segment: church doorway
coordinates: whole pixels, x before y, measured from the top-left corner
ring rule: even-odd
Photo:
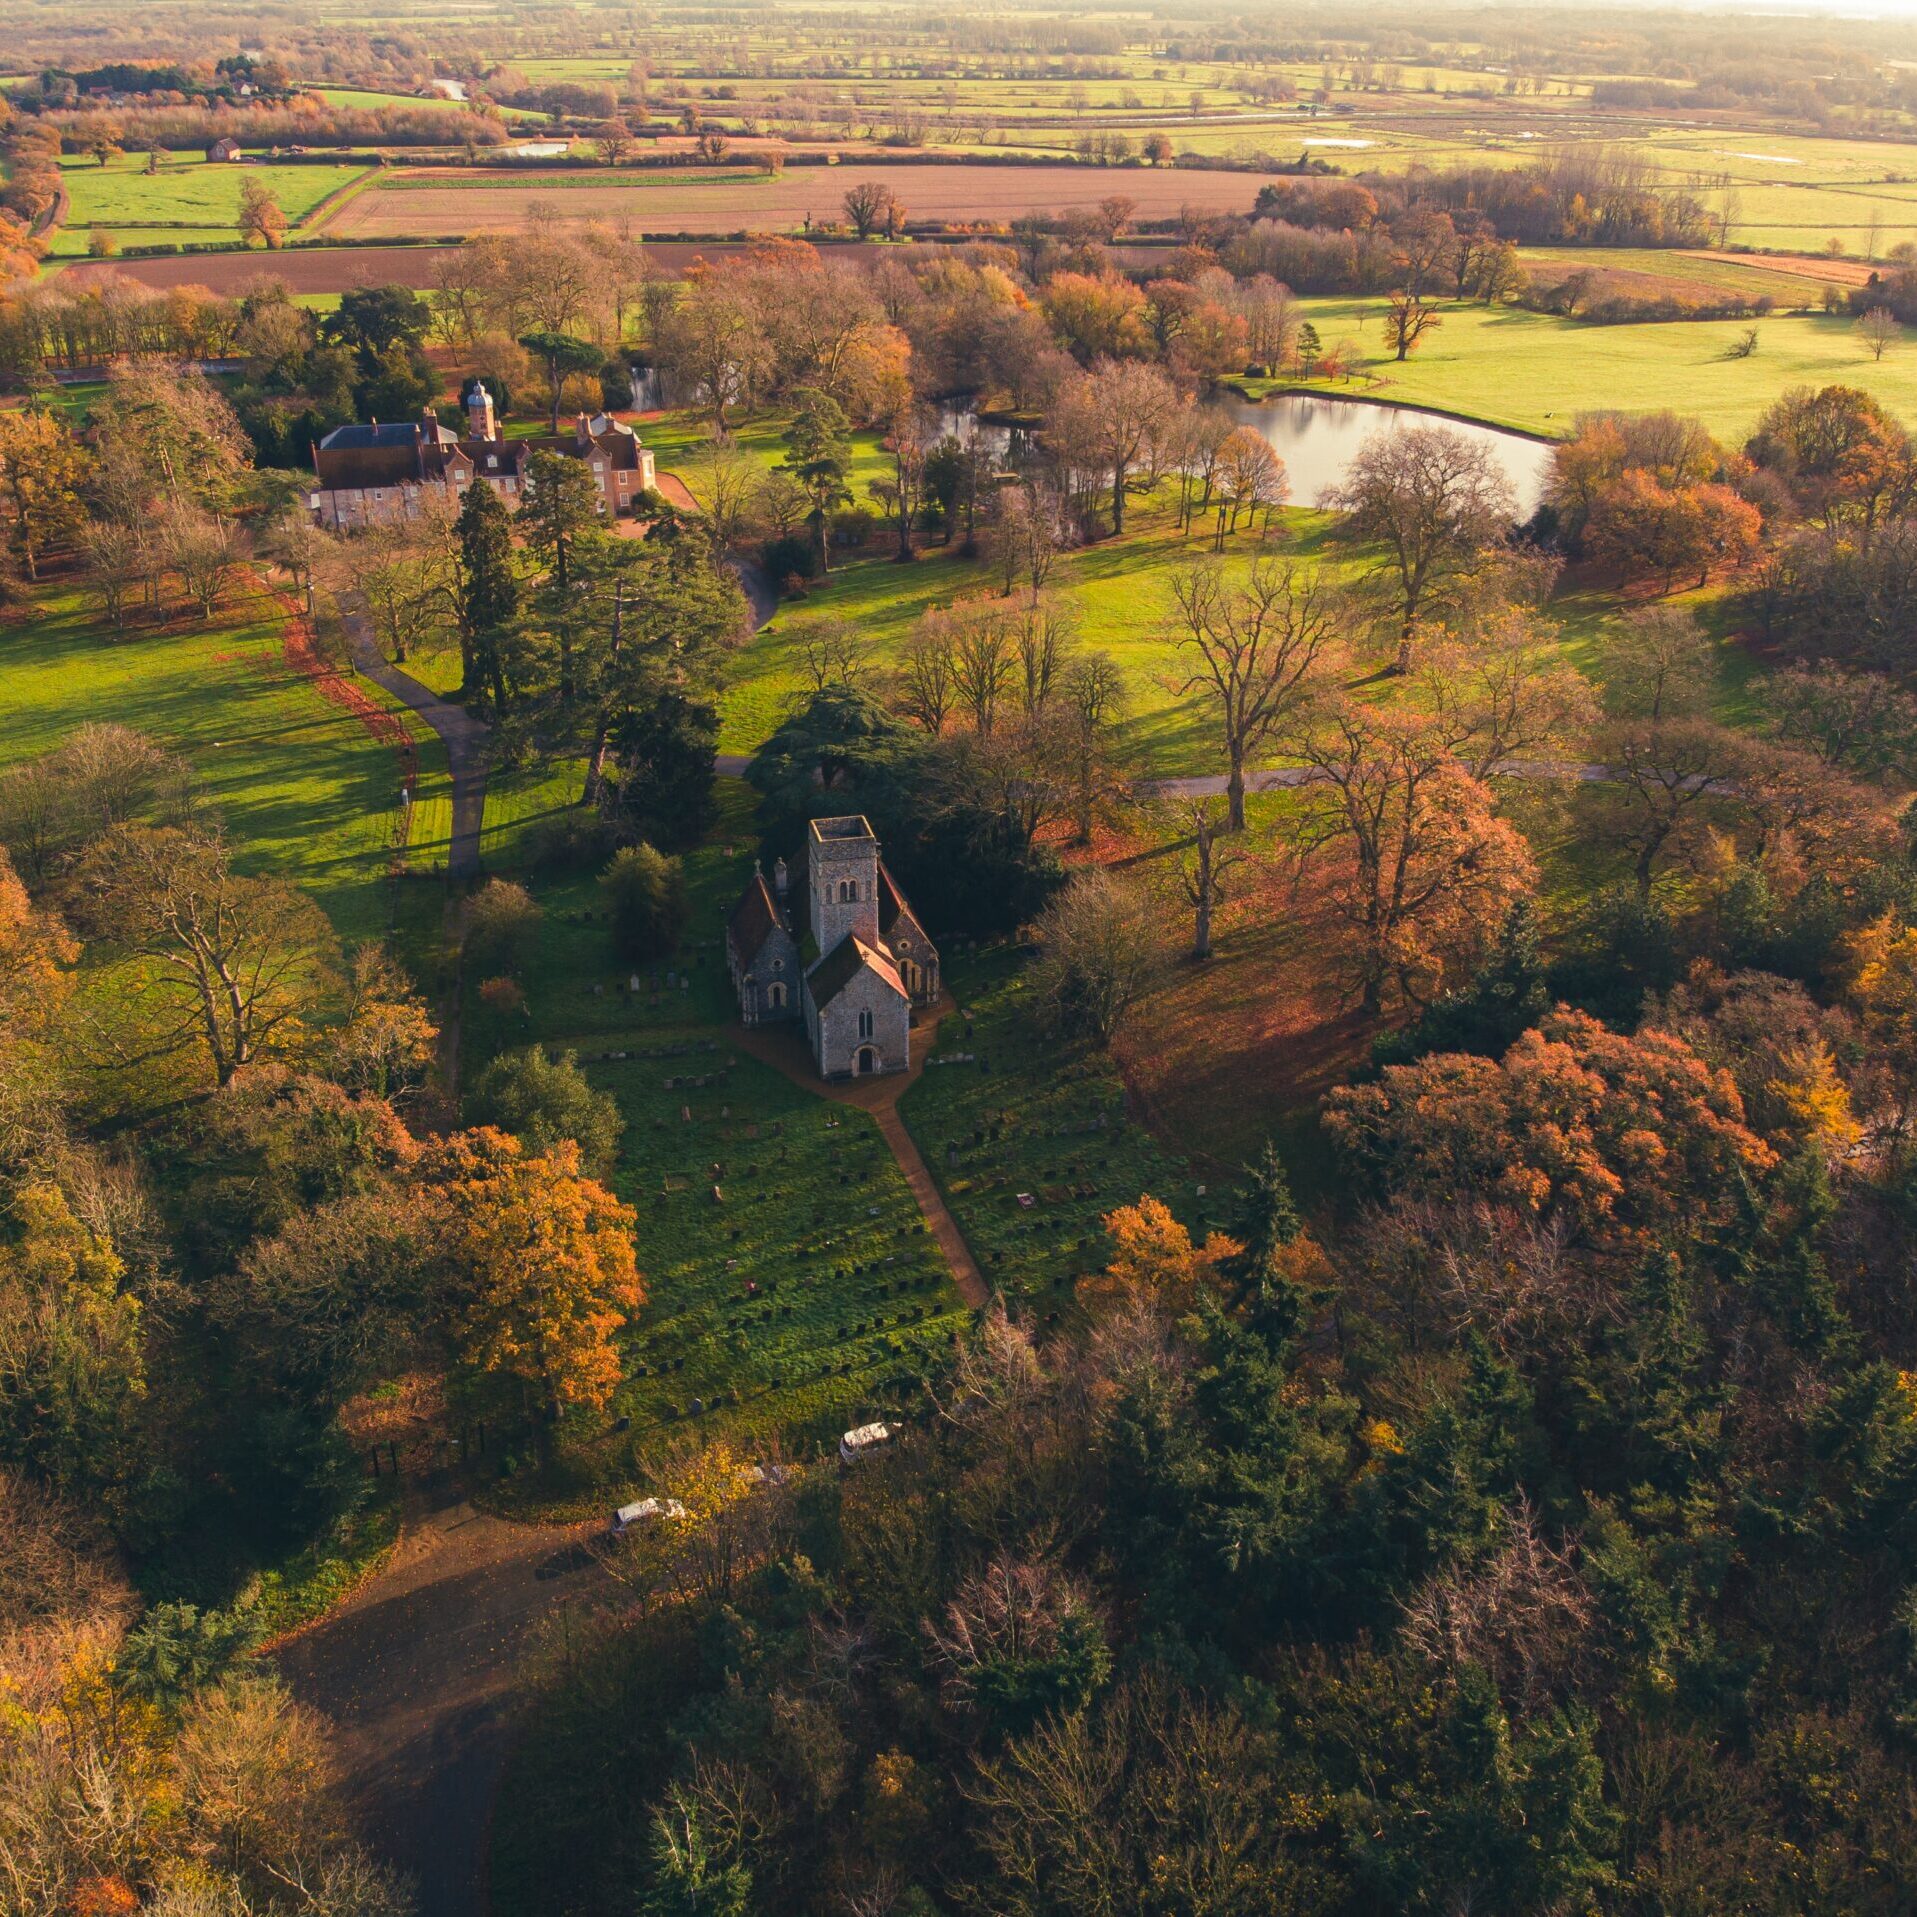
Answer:
[[[878,1068],[878,1056],[874,1047],[868,1045],[858,1048],[856,1060],[856,1069],[858,1074],[863,1075],[874,1073]]]

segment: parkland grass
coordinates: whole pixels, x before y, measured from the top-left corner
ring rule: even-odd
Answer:
[[[28,619],[0,624],[0,764],[13,764],[53,749],[80,725],[108,720],[144,732],[191,763],[200,792],[217,808],[242,870],[288,879],[309,892],[348,940],[378,936],[390,929],[395,897],[385,877],[398,839],[400,777],[393,748],[372,737],[358,718],[327,700],[285,660],[278,603],[255,594],[242,597],[211,623],[112,634],[70,588],[40,593]],[[450,831],[450,789],[438,737],[412,722],[420,768],[407,862],[424,873],[443,866]],[[382,709],[398,709],[376,686],[355,682]],[[410,881],[401,909],[417,917]]]

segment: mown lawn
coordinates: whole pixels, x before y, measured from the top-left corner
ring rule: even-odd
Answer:
[[[109,721],[142,730],[191,761],[204,794],[218,809],[244,869],[296,881],[316,898],[344,938],[355,939],[385,934],[395,909],[393,889],[384,881],[398,821],[399,773],[393,749],[372,737],[358,718],[327,701],[282,656],[279,608],[261,596],[246,596],[208,629],[189,623],[117,637],[100,625],[77,591],[58,589],[41,593],[31,619],[0,623],[0,767],[52,749],[82,723]],[[421,771],[408,862],[427,873],[442,864],[450,828],[450,794],[439,740],[414,722]],[[397,907],[409,922],[418,916],[416,880],[405,885]],[[371,682],[359,681],[368,698],[389,709],[392,703]]]
[[[568,1448],[557,1471],[527,1494],[594,1509],[603,1489],[643,1481],[646,1457],[677,1436],[723,1425],[805,1446],[827,1442],[861,1418],[909,1408],[969,1314],[874,1123],[865,1113],[827,1102],[736,1048],[735,1012],[723,960],[723,918],[749,871],[755,836],[750,790],[726,780],[720,831],[687,861],[694,913],[673,963],[636,969],[616,959],[592,877],[584,875],[539,886],[545,913],[523,1013],[500,1015],[479,1005],[471,978],[462,1032],[467,1083],[500,1050],[532,1043],[575,1053],[593,1083],[615,1095],[627,1124],[612,1185],[638,1212],[637,1245],[649,1299],[623,1339],[627,1373],[599,1430]]]
[[[1376,381],[1338,389],[1457,411],[1477,419],[1550,435],[1567,434],[1580,410],[1609,409],[1639,412],[1669,409],[1698,418],[1726,443],[1740,444],[1776,397],[1792,385],[1848,384],[1872,392],[1898,417],[1917,425],[1917,333],[1873,361],[1848,318],[1776,314],[1756,322],[1719,321],[1600,326],[1515,309],[1446,304],[1439,326],[1402,365],[1391,359],[1382,335],[1380,300],[1320,299],[1300,303],[1328,346],[1348,338],[1358,345],[1363,366]],[[1730,358],[1730,350],[1752,323],[1758,328],[1759,346],[1748,358]]]
[[[1215,719],[1203,694],[1186,692],[1171,583],[1176,568],[1211,554],[1211,538],[1203,528],[1180,534],[1169,489],[1128,502],[1126,533],[1059,556],[1047,592],[1076,612],[1081,643],[1109,653],[1124,676],[1128,703],[1122,733],[1124,755],[1138,777],[1175,776],[1220,770]],[[742,753],[757,750],[807,689],[807,636],[829,621],[846,621],[860,637],[875,684],[895,670],[916,621],[926,611],[967,595],[997,596],[1001,581],[989,561],[961,559],[956,544],[926,546],[911,565],[897,563],[890,536],[882,532],[861,555],[838,554],[831,576],[813,582],[802,599],[786,601],[732,662],[722,702],[721,750]],[[1235,571],[1263,555],[1283,555],[1351,579],[1367,571],[1375,558],[1334,542],[1328,516],[1296,509],[1282,515],[1283,537],[1267,543],[1242,530],[1227,543],[1224,563]],[[1549,611],[1568,659],[1602,685],[1607,639],[1624,611],[1617,597],[1585,590],[1560,599]],[[707,438],[703,421],[683,411],[644,421],[641,435],[658,451],[661,468],[696,477]],[[734,444],[768,468],[783,456],[782,420],[766,415],[739,422]],[[1739,717],[1754,668],[1747,654],[1724,648],[1724,717]],[[858,492],[868,500],[871,479],[883,472],[882,456],[873,441],[860,449]],[[1366,641],[1354,661],[1354,676],[1367,679],[1389,649],[1382,641]],[[489,800],[488,830],[509,828],[509,814]],[[1680,596],[1679,603],[1716,604],[1722,593]],[[1685,334],[1694,327],[1625,329]],[[1377,696],[1392,696],[1393,682],[1378,680]],[[1615,329],[1585,329],[1581,337],[1602,337]]]

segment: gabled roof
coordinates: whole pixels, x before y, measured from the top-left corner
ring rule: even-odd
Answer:
[[[528,442],[522,439],[508,439],[502,436],[486,439],[469,436],[459,441],[460,448],[473,462],[475,469],[483,475],[494,476],[520,473],[525,461]]]
[[[749,964],[756,958],[773,932],[785,932],[786,928],[771,890],[762,872],[755,872],[730,917],[728,928],[731,945],[741,962]]]
[[[822,1011],[860,975],[868,971],[875,974],[901,998],[910,998],[890,957],[851,934],[813,966],[807,975],[807,983],[815,1005]]]
[[[910,930],[929,945],[930,940],[882,859],[878,867],[879,895],[879,927],[882,938],[889,939],[896,924],[903,919]]]
[[[542,434],[531,436],[523,442],[531,449],[559,453],[578,458],[603,457],[609,470],[637,470],[640,465],[640,444],[630,432],[608,431],[583,436],[578,433]]]

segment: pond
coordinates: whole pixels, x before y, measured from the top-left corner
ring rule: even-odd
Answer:
[[[1551,445],[1522,435],[1411,408],[1391,407],[1349,398],[1291,394],[1259,401],[1228,393],[1219,400],[1234,422],[1259,432],[1283,459],[1289,476],[1291,504],[1314,507],[1324,492],[1342,483],[1357,452],[1374,433],[1399,433],[1417,425],[1436,425],[1489,448],[1517,497],[1520,520],[1529,519],[1541,501],[1551,461]],[[980,421],[968,403],[956,399],[940,405],[939,430],[1002,461],[1014,452],[1014,435],[1003,426]]]
[[[1383,406],[1359,400],[1294,394],[1256,401],[1229,394],[1222,402],[1235,421],[1260,433],[1284,461],[1289,476],[1292,505],[1315,506],[1324,492],[1342,483],[1358,450],[1375,433],[1397,433],[1421,425],[1437,425],[1488,448],[1517,496],[1520,520],[1528,519],[1540,504],[1552,456],[1551,446],[1521,435],[1409,408]]]

